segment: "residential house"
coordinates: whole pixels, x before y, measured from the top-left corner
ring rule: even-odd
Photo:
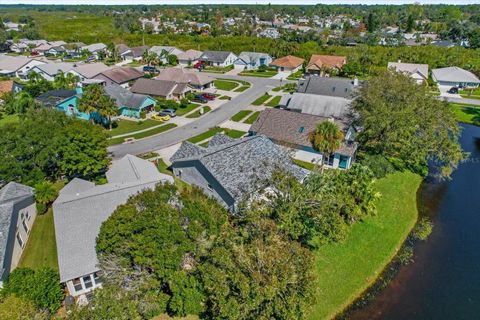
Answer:
[[[96,44],[92,44],[84,46],[80,48],[80,51],[88,51],[94,58],[98,60],[101,53],[105,53],[107,51],[107,47],[105,44],[101,43],[94,43]]]
[[[43,43],[33,49],[32,52],[37,52],[35,53],[43,55],[47,55],[50,53],[50,49],[52,55],[63,54],[66,50],[66,43],[63,41],[55,41],[51,42]]]
[[[235,60],[234,65],[235,69],[248,70],[256,69],[262,66],[269,66],[272,61],[271,56],[265,53],[249,52],[241,52],[237,59]]]
[[[456,46],[457,44],[454,42],[450,40],[436,40],[431,43],[433,46],[445,48],[451,48]]]
[[[316,75],[320,75],[322,76],[329,72],[328,71],[333,69],[340,70],[342,69],[343,65],[345,65],[347,61],[345,56],[320,55],[312,55],[308,64],[306,68],[307,73]]]
[[[124,45],[119,45],[117,46],[117,50],[119,50],[119,54],[122,58],[124,60],[133,60],[138,61],[142,59],[144,55],[145,52],[148,52],[149,48],[149,46],[142,46],[132,47],[130,48],[123,44]]]
[[[10,182],[0,189],[0,283],[0,288],[12,271],[17,267],[29,237],[32,227],[37,215],[34,193],[33,188],[14,182]]]
[[[60,56],[66,54],[67,52],[66,46],[60,45],[62,46],[52,46],[49,50],[44,53],[47,56]]]
[[[470,87],[476,88],[480,86],[480,81],[478,77],[472,73],[466,70],[462,69],[458,67],[448,67],[446,68],[432,69],[432,79],[440,85],[445,86]]]
[[[266,137],[261,135],[234,140],[222,134],[213,137],[207,148],[195,145],[187,141],[183,142],[175,154],[171,157],[172,167],[175,176],[190,184],[195,185],[203,189],[206,194],[215,198],[232,212],[236,212],[239,208],[239,204],[247,200],[266,187],[263,183],[270,179],[273,171],[277,169],[282,169],[292,174],[301,180],[306,176],[307,172],[292,163],[287,153],[273,143]]]
[[[225,67],[233,65],[235,61],[238,57],[232,52],[226,51],[205,51],[199,58],[198,60],[204,64],[208,66],[212,66]]]
[[[188,92],[191,92],[191,88],[189,87],[187,83],[179,83],[175,81],[153,79],[140,78],[133,85],[130,90],[135,93],[142,94],[165,99],[172,99],[179,100],[185,97]]]
[[[198,59],[202,56],[203,52],[197,50],[191,49],[188,50],[182,53],[177,54],[177,58],[178,62],[181,66],[191,66],[195,65],[198,61]]]
[[[123,116],[138,118],[142,118],[141,117],[142,112],[149,112],[153,110],[157,101],[151,97],[147,95],[134,93],[129,91],[121,86],[116,84],[110,84],[105,87],[105,92],[112,98],[116,101],[117,106],[119,110],[119,114]]]
[[[96,62],[98,63],[92,63],[80,64],[75,67],[71,70],[69,72],[79,77],[81,81],[83,81],[87,79],[94,79],[97,75],[110,69],[112,68],[100,62]]]
[[[43,44],[47,44],[48,42],[47,41],[42,39],[38,40],[20,39],[18,42],[14,43],[11,44],[10,49],[12,52],[21,53],[27,52],[34,48],[39,46]]]
[[[129,67],[116,67],[103,71],[93,78],[96,79],[103,80],[107,85],[112,84],[116,84],[121,86],[125,88],[129,87],[131,83],[132,83],[138,79],[143,77],[143,72],[142,72],[135,68]]]
[[[53,81],[57,75],[61,72],[65,73],[65,74],[72,70],[74,68],[74,64],[72,63],[58,62],[60,63],[50,63],[37,65],[30,69],[29,74],[30,72],[34,72],[36,73],[46,80],[51,81]]]
[[[298,81],[297,92],[324,96],[340,97],[345,98],[351,98],[359,87],[360,83],[357,79],[353,79],[336,77],[326,77],[308,76]]]
[[[282,57],[274,60],[269,65],[277,69],[278,71],[290,73],[294,73],[301,69],[304,62],[304,59],[297,57],[289,55],[289,56]]]
[[[258,37],[274,39],[276,39],[280,38],[280,32],[275,28],[267,28],[258,33]]]
[[[325,96],[313,94],[299,93],[295,93],[291,94],[287,94],[283,95],[278,105],[279,108],[297,112],[307,114],[325,117],[343,117],[347,116],[350,110],[349,108],[351,100],[343,97],[333,96]]]
[[[428,68],[429,68],[427,64],[402,63],[401,61],[396,62],[398,63],[392,62],[388,62],[388,69],[391,69],[397,72],[405,74],[409,76],[413,79],[419,84],[426,83],[429,77]]]
[[[195,90],[203,91],[204,90],[214,88],[214,81],[215,79],[203,73],[186,71],[186,70],[179,68],[168,68],[161,71],[159,75],[153,79],[161,80],[174,81],[178,83],[186,83],[190,87]]]
[[[177,56],[180,54],[184,53],[184,51],[173,46],[154,46],[149,49],[149,53],[153,53],[157,55],[160,59],[163,64],[167,64],[168,62],[167,55],[173,55]]]
[[[277,144],[290,148],[295,152],[294,158],[304,161],[315,163],[321,163],[330,168],[349,169],[354,161],[357,148],[357,143],[354,141],[355,137],[355,131],[348,121],[343,118],[325,117],[272,108],[266,108],[260,115],[251,127],[249,133],[252,135],[265,135]],[[323,155],[312,147],[309,135],[315,129],[317,125],[324,121],[331,121],[335,123],[344,134],[345,138],[341,143],[340,148],[330,155]]]
[[[115,162],[106,173],[108,184],[96,185],[92,182],[76,178],[71,181],[60,191],[59,196],[53,204],[53,209],[58,261],[60,277],[60,281],[66,284],[69,294],[80,299],[84,298],[84,295],[98,287],[101,287],[100,270],[95,248],[96,240],[103,222],[108,219],[118,206],[126,203],[129,198],[145,190],[153,190],[157,184],[167,182],[173,183],[172,177],[158,172],[154,164],[131,155],[127,155],[120,160]]]
[[[25,26],[25,24],[16,23],[12,22],[8,21],[10,22],[4,22],[3,25],[6,31],[20,31],[23,26]]]
[[[39,65],[46,63],[38,60],[21,56],[16,56],[0,55],[0,76],[17,77],[22,79],[26,79],[28,73],[33,67]]]

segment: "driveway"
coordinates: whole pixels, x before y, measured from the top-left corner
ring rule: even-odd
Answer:
[[[208,130],[231,118],[237,112],[246,108],[261,95],[280,85],[280,81],[271,79],[249,77],[221,74],[208,74],[216,78],[223,78],[235,80],[244,80],[251,83],[251,87],[239,95],[235,97],[203,116],[191,122],[161,134],[136,141],[129,144],[123,144],[111,146],[108,149],[114,159],[120,158],[127,154],[131,154],[135,155],[162,149],[176,144]]]
[[[454,94],[448,93],[448,89],[449,90],[453,87],[451,86],[446,86],[438,85],[439,91],[440,91],[440,95],[441,97],[456,98],[461,99],[462,97],[458,94]]]
[[[271,79],[275,79],[278,80],[283,79],[283,80],[287,79],[288,75],[289,77],[291,73],[286,71],[279,71],[276,75],[271,78]]]

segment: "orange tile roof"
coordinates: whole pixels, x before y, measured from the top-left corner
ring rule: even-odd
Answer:
[[[289,55],[281,58],[275,59],[275,60],[271,62],[271,65],[282,67],[293,68],[295,68],[303,64],[304,60],[304,59],[297,57]]]
[[[0,98],[4,94],[11,91],[12,90],[13,82],[12,80],[7,80],[3,81],[0,81]]]
[[[318,70],[322,68],[338,68],[340,69],[346,62],[346,57],[344,56],[321,55],[320,55],[312,55],[312,56],[307,67],[307,69],[316,69]]]

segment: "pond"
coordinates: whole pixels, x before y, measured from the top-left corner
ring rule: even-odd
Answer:
[[[382,293],[368,306],[353,313],[349,319],[480,319],[480,127],[462,124],[463,130],[460,141],[464,150],[470,153],[470,157],[453,173],[451,180],[446,182],[430,181],[424,182],[418,193],[418,204],[423,214],[429,216],[434,224],[434,229],[427,241],[419,243],[415,246],[414,262],[402,268],[396,277]]]

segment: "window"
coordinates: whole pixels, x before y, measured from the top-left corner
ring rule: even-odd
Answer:
[[[83,290],[83,287],[80,279],[78,278],[76,278],[72,280],[75,291],[78,291],[76,292]]]
[[[91,288],[93,286],[92,279],[90,275],[86,276],[85,276],[82,278],[85,286],[85,289]]]
[[[22,220],[22,224],[24,229],[27,234],[29,234],[29,230],[30,231],[25,221],[26,220]]]
[[[102,275],[100,271],[99,272],[95,272],[93,275],[94,279],[94,283],[97,285],[101,284],[102,282],[101,277],[100,279],[101,275]]]
[[[16,236],[18,242],[21,248],[25,247],[24,246],[24,243],[19,233],[17,233]]]

